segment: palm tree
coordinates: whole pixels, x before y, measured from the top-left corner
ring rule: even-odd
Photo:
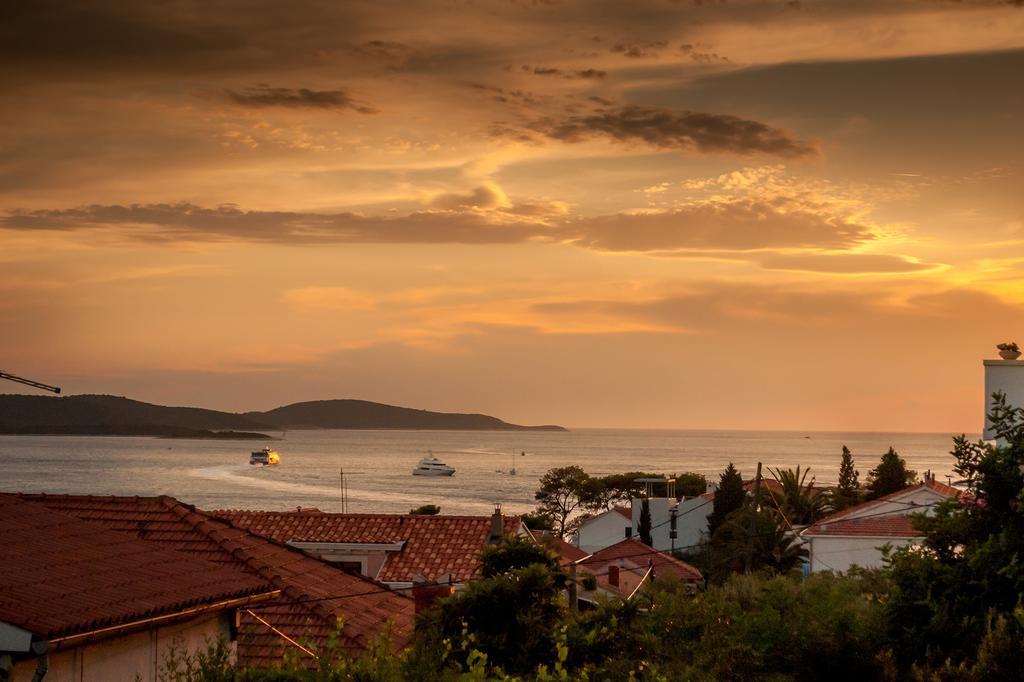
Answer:
[[[808,483],[807,478],[810,473],[809,467],[802,473],[799,465],[795,471],[791,469],[768,469],[781,487],[781,492],[777,493],[768,488],[768,493],[771,497],[771,504],[791,525],[806,525],[812,523],[826,515],[830,511],[827,497],[814,490],[814,477]]]
[[[788,529],[787,525],[776,510],[769,508],[758,509],[749,506],[733,512],[712,536],[711,545],[718,555],[715,564],[728,571],[749,573],[753,571],[767,569],[773,572],[784,573],[794,570],[807,560],[808,553],[799,540]]]

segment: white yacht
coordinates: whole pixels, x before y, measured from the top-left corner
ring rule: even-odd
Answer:
[[[426,476],[451,476],[455,473],[455,469],[433,456],[431,451],[427,456],[420,460],[412,472],[413,475]]]
[[[260,450],[252,452],[250,458],[250,465],[274,465],[280,463],[280,457],[278,453],[268,446]]]

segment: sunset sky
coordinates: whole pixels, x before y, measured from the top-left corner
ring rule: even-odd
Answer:
[[[534,0],[399,2],[70,2],[5,3],[0,24],[0,369],[63,386],[68,393],[113,393],[153,402],[235,410],[262,409],[300,400],[349,397],[438,410],[485,412],[515,422],[611,427],[978,431],[982,422],[982,357],[994,357],[996,342],[1024,339],[1024,5],[1011,1]]]

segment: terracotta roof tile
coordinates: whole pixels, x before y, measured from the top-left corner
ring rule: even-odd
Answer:
[[[310,542],[392,544],[404,543],[401,550],[389,552],[376,579],[388,583],[412,582],[418,575],[432,581],[449,574],[457,582],[473,579],[479,576],[478,554],[487,542],[491,527],[491,516],[477,516],[366,514],[340,514],[320,512],[275,512],[223,510],[210,513],[262,536],[281,542]],[[515,534],[521,526],[519,517],[503,517],[504,533]]]
[[[530,531],[538,542],[547,546],[558,554],[560,564],[564,566],[568,565],[588,556],[588,553],[578,547],[547,531]]]
[[[0,546],[4,550],[3,579],[0,583],[0,619],[29,631],[46,640],[92,632],[97,629],[117,626],[152,617],[173,615],[189,608],[273,592],[275,588],[267,580],[233,566],[213,563],[199,557],[154,546],[129,534],[113,531],[100,523],[83,521],[75,516],[10,494],[0,494]]]
[[[630,570],[641,575],[653,566],[655,575],[673,575],[684,581],[698,581],[704,579],[697,568],[666,553],[657,550],[645,544],[636,538],[628,538],[575,562],[578,567],[598,577],[599,582],[605,587],[609,587],[603,577],[607,575],[608,567],[613,564],[618,565],[621,569]]]
[[[263,605],[252,610],[293,638],[326,641],[340,618],[345,623],[338,642],[341,647],[352,650],[361,650],[393,623],[392,636],[396,646],[403,646],[411,635],[414,615],[414,604],[411,598],[390,591],[383,585],[342,571],[296,549],[260,536],[165,496],[151,498],[35,495],[21,497],[133,536],[137,539],[214,563],[243,569],[281,590],[283,594],[271,605]],[[267,627],[245,615],[239,635],[239,661],[246,667],[266,667],[278,663],[280,659],[265,656],[266,647],[249,648],[245,641],[266,639]]]
[[[835,527],[837,523],[855,513],[865,512],[919,489],[926,487],[947,498],[959,498],[964,496],[964,491],[948,485],[930,479],[869,501],[864,502],[821,519],[804,530],[801,535],[840,534],[833,532],[826,532],[822,530],[824,526]],[[908,507],[904,512],[894,511],[892,516],[908,516],[913,513],[923,511],[927,507],[923,505],[918,507]],[[873,518],[886,518],[890,514],[885,514],[874,517],[868,517],[863,520],[869,520]],[[911,537],[918,535],[916,531],[911,535],[906,536]]]
[[[921,533],[914,528],[912,516],[906,514],[894,513],[896,514],[861,518],[840,519],[829,523],[820,522],[813,527],[815,531],[810,535],[819,536],[854,536],[877,537],[894,537],[909,538],[920,537]]]

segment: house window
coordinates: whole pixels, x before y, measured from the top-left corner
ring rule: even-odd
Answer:
[[[356,575],[362,575],[362,563],[359,561],[332,561],[331,564],[349,573]]]

